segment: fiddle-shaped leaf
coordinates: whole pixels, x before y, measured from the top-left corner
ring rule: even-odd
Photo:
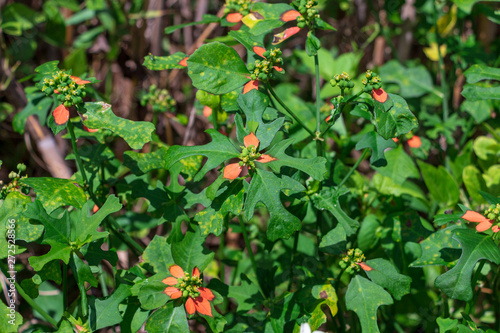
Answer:
[[[224,218],[229,212],[237,216],[241,213],[243,206],[244,193],[245,193],[242,182],[227,182],[227,184],[223,190],[223,192],[219,189],[217,196],[210,206],[196,214],[194,220],[198,222],[199,224],[202,235],[207,235],[211,233],[219,236],[223,230]]]
[[[365,271],[369,278],[375,283],[389,291],[396,300],[401,300],[402,297],[410,292],[410,286],[412,279],[408,276],[399,273],[392,263],[382,258],[378,258],[370,260],[366,261],[366,263],[372,270],[365,270]]]
[[[216,167],[226,160],[238,157],[240,154],[227,137],[212,129],[208,129],[206,132],[212,137],[212,141],[206,145],[198,146],[173,146],[169,148],[166,159],[166,168],[168,169],[175,163],[189,156],[206,156],[208,159],[201,169],[199,171],[194,178],[194,182],[201,180],[208,171]]]
[[[294,8],[287,4],[281,3],[276,3],[274,4],[261,2],[257,2],[253,5],[251,13],[243,18],[243,23],[250,27],[250,32],[254,35],[261,35],[271,31],[272,30],[280,27],[286,23],[282,16],[286,12],[295,10]]]
[[[175,54],[168,56],[157,56],[149,55],[144,57],[144,61],[143,66],[151,70],[155,70],[157,71],[171,69],[179,69],[186,68],[186,64],[182,62],[189,56],[182,52],[176,52]]]
[[[147,332],[152,333],[166,333],[189,332],[189,327],[188,322],[186,317],[186,313],[182,304],[175,306],[173,302],[168,302],[167,304],[160,308],[150,316],[146,323],[146,327]]]
[[[360,226],[359,222],[353,219],[346,214],[342,209],[339,202],[338,195],[332,188],[325,187],[320,192],[313,196],[313,200],[315,207],[321,210],[328,209],[332,214],[343,227],[347,236],[353,235]]]
[[[122,283],[118,287],[110,296],[102,299],[91,298],[89,303],[91,311],[89,320],[91,328],[94,330],[98,330],[105,327],[113,326],[122,322],[124,316],[120,313],[120,309],[119,307],[121,302],[131,295],[130,286],[126,284]]]
[[[486,259],[496,264],[500,264],[500,250],[491,237],[477,232],[470,229],[459,229],[454,232],[453,238],[459,242],[462,249],[462,254],[456,266],[436,278],[435,282],[435,286],[441,289],[448,297],[464,301],[470,301],[473,296],[473,292],[471,284],[472,273],[478,260]]]
[[[86,197],[83,189],[76,184],[74,180],[46,177],[40,177],[36,178],[30,178],[22,179],[21,182],[33,188],[33,189],[36,194],[36,199],[41,202],[48,214],[49,214],[57,208],[64,206],[70,205],[76,208],[81,208],[86,201]]]
[[[159,274],[169,274],[169,267],[175,264],[174,260],[172,256],[172,252],[171,245],[167,242],[166,238],[161,236],[156,235],[153,239],[149,244],[145,250],[142,256],[143,264],[147,264],[153,267],[154,271]]]
[[[394,105],[386,111],[379,107],[375,107],[375,115],[377,132],[386,140],[405,134],[409,132],[418,126],[418,122],[416,118],[410,110],[405,100],[400,96],[393,94],[388,94]]]
[[[351,281],[348,287],[346,295],[346,308],[355,312],[359,318],[361,323],[362,333],[376,333],[380,332],[377,323],[377,310],[380,305],[389,305],[393,304],[393,300],[389,294],[380,286],[358,275],[356,275]]]
[[[377,167],[382,167],[387,165],[387,161],[385,157],[384,152],[387,148],[396,148],[397,144],[391,139],[385,139],[376,132],[367,132],[356,145],[355,148],[356,150],[360,150],[364,148],[371,148],[372,152],[370,159],[370,164]]]
[[[165,28],[165,34],[169,34],[179,29],[189,26],[197,25],[201,24],[216,23],[220,22],[220,18],[216,15],[204,14],[202,18],[202,20],[198,21],[180,24],[172,26]]]
[[[213,42],[201,46],[187,59],[188,73],[192,80],[195,87],[210,93],[220,95],[230,92],[242,86],[249,81],[249,72],[245,64],[234,49],[219,42]]]
[[[151,133],[154,131],[155,127],[152,123],[141,121],[133,121],[116,116],[111,109],[111,105],[103,102],[89,102],[84,104],[86,111],[84,115],[84,125],[92,129],[108,129],[124,139],[133,149],[141,149],[145,143],[151,141]]]
[[[186,271],[191,271],[195,266],[201,271],[203,271],[213,259],[215,254],[204,246],[205,239],[206,237],[202,235],[198,226],[191,224],[182,241],[178,242],[172,243],[171,247],[172,253],[172,257],[177,265],[184,267]]]
[[[273,173],[259,169],[256,169],[251,181],[245,203],[246,219],[251,219],[254,214],[255,207],[258,202],[262,202],[268,209],[270,216],[267,232],[267,236],[269,240],[273,241],[279,238],[288,238],[296,231],[301,230],[301,221],[294,215],[289,212],[283,205],[280,197],[280,193],[285,190],[294,191],[301,191],[305,190],[302,184],[287,176],[283,176],[279,177]]]

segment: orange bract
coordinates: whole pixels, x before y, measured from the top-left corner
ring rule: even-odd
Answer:
[[[290,10],[288,11],[287,11],[282,14],[281,15],[280,19],[285,22],[289,22],[290,21],[295,20],[299,17],[302,16],[299,11],[294,10]]]
[[[212,113],[212,108],[211,108],[208,106],[204,106],[203,110],[203,114],[205,117],[209,117]]]
[[[71,80],[77,84],[82,85],[80,84],[84,84],[91,83],[91,81],[81,79],[81,78],[74,76],[70,76]]]
[[[262,154],[260,158],[255,161],[262,163],[267,163],[275,160],[277,159],[269,155],[265,154]]]
[[[243,167],[238,164],[240,163],[231,163],[233,164],[228,164],[224,169],[223,174],[223,178],[231,180],[236,179],[240,174],[243,168]]]
[[[257,89],[258,91],[258,80],[252,80],[250,81],[244,85],[243,92],[243,94],[245,94],[254,89]]]
[[[496,232],[500,231],[500,229],[497,225],[493,226],[493,221],[490,220],[484,216],[476,212],[469,210],[461,217],[464,219],[470,222],[479,223],[476,227],[476,231],[481,232],[483,232],[491,228],[492,228],[492,231],[496,233]]]
[[[250,147],[248,146],[252,145],[257,148],[258,147],[260,142],[259,141],[257,137],[256,137],[253,133],[253,132],[248,135],[244,137],[244,143],[245,147]]]
[[[169,268],[169,272],[176,278],[182,278],[184,277],[184,273],[183,269],[179,266],[178,265],[174,265]]]
[[[62,104],[57,107],[54,110],[52,114],[53,114],[55,121],[56,124],[59,125],[64,125],[69,119],[69,114],[70,116],[69,109],[67,108]]]
[[[243,17],[243,15],[239,13],[231,13],[226,16],[226,20],[231,23],[236,23],[241,21]]]
[[[291,27],[280,33],[275,35],[274,36],[272,44],[275,45],[280,43],[292,36],[298,33],[298,32],[302,29],[296,26],[295,27]]]
[[[377,89],[373,89],[372,92],[372,98],[381,103],[385,103],[386,102],[388,98],[388,94],[381,88]]]
[[[365,263],[364,262],[360,262],[358,263],[357,263],[359,267],[360,267],[365,271],[369,271],[373,270],[373,268],[369,266]]]
[[[253,49],[254,52],[258,55],[263,58],[266,58],[264,57],[264,53],[266,50],[265,48],[258,46],[254,46]]]
[[[421,147],[422,142],[419,136],[414,135],[409,141],[408,139],[408,145],[412,148],[417,148]]]
[[[189,57],[185,57],[185,58],[181,60],[178,64],[182,66],[187,67],[187,61]]]

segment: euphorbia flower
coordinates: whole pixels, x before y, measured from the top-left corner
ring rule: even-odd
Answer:
[[[200,272],[198,268],[194,267],[191,275],[183,270],[180,266],[174,265],[169,268],[169,271],[173,276],[165,278],[162,282],[169,286],[163,291],[172,299],[184,298],[186,311],[191,315],[195,313],[196,311],[201,314],[213,317],[211,309],[210,301],[214,300],[214,295],[211,290],[202,286],[202,280],[200,277]]]
[[[488,217],[476,212],[471,210],[467,210],[466,213],[461,217],[470,222],[479,223],[476,227],[476,231],[483,232],[491,228],[494,233],[498,233],[500,230],[499,224],[494,221],[498,220],[500,216],[500,203],[495,206],[490,207],[485,213]]]
[[[388,98],[388,94],[381,88],[377,88],[379,89],[373,89],[372,92],[372,98],[381,103],[385,103],[386,102]]]
[[[282,64],[281,51],[278,49],[274,49],[271,51],[267,51],[264,47],[258,46],[254,46],[253,50],[256,54],[265,59],[264,61],[258,61],[254,64],[249,64],[248,68],[252,73],[250,77],[252,79],[247,83],[245,84],[243,90],[243,95],[250,91],[254,89],[258,90],[258,84],[259,80],[268,80],[268,77],[271,73],[272,68],[278,72],[283,74],[284,70],[281,66],[274,65],[275,63]]]
[[[417,148],[421,147],[422,142],[421,141],[420,137],[416,135],[413,135],[413,137],[407,141],[409,146],[412,148]]]
[[[258,153],[258,147],[260,142],[256,136],[252,132],[248,135],[244,137],[244,146],[242,152],[240,156],[241,161],[239,162],[228,164],[224,169],[223,174],[223,178],[231,180],[236,179],[240,175],[242,170],[245,165],[250,169],[255,167],[254,162],[267,163],[277,159],[269,155],[263,154]]]

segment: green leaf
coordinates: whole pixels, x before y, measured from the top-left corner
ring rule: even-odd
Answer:
[[[248,51],[253,53],[253,47],[257,46],[264,47],[263,40],[263,36],[256,36],[251,34],[247,31],[241,30],[232,30],[227,34],[235,39],[244,46]]]
[[[442,165],[436,168],[431,165],[418,160],[417,163],[422,173],[422,176],[427,187],[433,199],[442,205],[448,207],[454,206],[459,201],[459,190],[457,184],[448,171]]]
[[[210,206],[196,214],[194,220],[198,222],[199,224],[202,235],[207,235],[211,233],[219,236],[223,230],[224,222],[224,217],[229,213],[236,215],[241,214],[243,206],[244,193],[245,193],[242,182],[236,181],[232,182],[226,182],[226,186],[218,191],[217,196]]]
[[[285,190],[296,191],[304,191],[303,185],[288,176],[283,176],[279,177],[270,172],[259,169],[256,169],[251,181],[245,203],[246,219],[250,220],[254,214],[255,207],[258,202],[262,202],[268,209],[270,216],[267,231],[267,236],[269,240],[273,241],[279,238],[288,238],[296,231],[301,230],[301,223],[299,219],[288,211],[283,205],[280,197],[280,193]]]
[[[347,236],[353,235],[359,227],[360,225],[358,221],[354,220],[345,213],[342,209],[339,202],[339,196],[334,189],[328,187],[324,187],[320,192],[313,196],[313,200],[315,207],[321,210],[328,209],[332,214],[343,227]]]
[[[215,15],[205,14],[202,16],[202,20],[199,21],[186,23],[172,26],[165,28],[165,34],[169,34],[179,29],[189,26],[197,25],[201,24],[216,23],[220,22],[220,18]]]
[[[395,149],[392,149],[386,152],[385,153],[385,158],[387,161],[387,166],[379,168],[374,168],[382,175],[388,177],[396,184],[402,184],[409,178],[420,179],[420,174],[411,157],[407,154],[402,146],[400,146]]]
[[[148,310],[153,310],[162,306],[171,298],[163,292],[166,288],[168,286],[161,281],[149,281],[147,282],[143,282],[139,290],[138,297],[142,308]]]
[[[92,330],[98,330],[105,327],[113,326],[120,323],[123,319],[119,309],[119,306],[121,302],[131,295],[130,285],[124,284],[120,284],[119,286],[109,297],[101,299],[91,298],[89,303],[91,308],[89,322]]]
[[[276,143],[266,154],[277,159],[267,163],[266,163],[274,172],[279,173],[281,168],[285,166],[294,168],[300,170],[317,180],[323,180],[327,172],[326,166],[326,159],[322,157],[317,157],[308,159],[291,157],[285,153],[285,150],[293,143],[294,139],[288,139]]]
[[[471,285],[471,276],[476,263],[480,260],[485,259],[500,265],[500,250],[490,236],[478,233],[474,230],[468,229],[459,229],[454,232],[453,239],[457,240],[462,248],[462,254],[456,266],[435,279],[435,286],[441,289],[448,297],[464,301],[470,301],[473,296],[473,291]]]
[[[171,69],[176,69],[174,68],[180,69],[187,68],[184,66],[179,64],[182,60],[188,57],[188,55],[182,52],[176,52],[175,54],[168,56],[158,56],[148,55],[144,57],[143,66],[151,70],[155,70],[157,71]]]
[[[393,300],[389,294],[381,287],[374,283],[358,275],[356,275],[351,281],[348,287],[346,295],[346,308],[355,312],[360,319],[362,331],[364,333],[372,333],[379,332],[377,324],[377,310],[379,306],[393,304]]]
[[[373,176],[372,181],[373,185],[377,191],[379,191],[381,194],[398,196],[407,195],[427,201],[425,194],[419,186],[412,182],[408,180],[400,184],[395,183],[392,178],[384,176],[379,173],[377,173]]]
[[[139,153],[132,151],[128,151],[124,152],[123,156],[124,162],[123,161],[124,166],[128,167],[134,174],[139,175],[145,174],[153,170],[160,169],[165,169],[165,161],[168,148],[164,147],[161,147],[153,152],[147,153]]]
[[[48,112],[53,103],[53,99],[48,97],[37,98],[33,98],[31,94],[27,95],[28,99],[28,103],[20,112],[15,115],[12,121],[13,128],[16,132],[20,134],[24,134],[26,122],[28,118],[32,115],[36,115],[39,120],[41,125],[44,125],[47,117]],[[28,88],[24,91],[28,92]]]
[[[477,85],[471,84],[465,84],[461,94],[469,101],[476,101],[494,99],[500,99],[500,86],[492,87],[485,87]]]
[[[309,56],[313,56],[317,55],[318,51],[321,47],[321,45],[320,40],[311,32],[313,31],[309,31],[307,35],[306,42],[306,51]]]
[[[410,292],[410,286],[412,279],[408,276],[399,273],[392,263],[382,258],[379,258],[366,261],[366,264],[373,269],[369,271],[365,271],[369,278],[378,285],[388,290],[396,300],[401,300],[402,297]]]
[[[177,306],[174,306],[174,302],[169,302],[164,306],[159,309],[150,316],[146,323],[146,331],[149,333],[169,333],[190,332],[189,328],[184,307],[181,303]]]
[[[159,274],[169,274],[169,267],[175,264],[172,254],[171,245],[167,242],[166,238],[161,236],[155,235],[155,236],[143,253],[142,258],[145,264],[148,264],[153,267],[155,272]]]
[[[390,98],[393,102],[393,106],[386,112],[385,112],[379,108],[375,108],[375,115],[377,131],[384,139],[390,139],[405,134],[409,132],[418,126],[418,121],[411,111],[410,111],[406,102],[402,97],[394,94],[388,94]]]
[[[321,251],[331,254],[339,255],[345,252],[346,248],[347,240],[345,231],[342,225],[338,224],[335,228],[329,231],[321,240],[319,247]]]
[[[463,170],[462,178],[467,191],[474,201],[481,203],[485,202],[485,201],[478,191],[486,191],[487,187],[485,181],[481,172],[473,165],[467,165]]]
[[[496,2],[499,0],[453,0],[452,2],[456,4],[459,9],[463,11],[467,14],[470,14],[473,6],[474,6],[474,4],[480,1],[485,2]]]
[[[477,124],[479,124],[487,120],[491,117],[491,110],[493,109],[492,102],[488,100],[484,100],[476,101],[464,100],[460,106],[460,110],[469,113],[474,119]]]
[[[213,94],[221,95],[232,91],[242,86],[250,80],[247,77],[249,74],[245,64],[234,49],[219,42],[214,42],[200,46],[187,60],[188,66],[188,73],[192,80],[195,87]]]
[[[257,2],[252,6],[252,12],[259,14],[257,15],[253,14],[259,19],[251,26],[250,32],[255,35],[261,35],[267,33],[276,28],[278,28],[285,24],[285,22],[281,20],[281,15],[285,12],[290,10],[294,10],[294,8],[287,4],[281,3],[277,3],[273,4],[269,3]]]
[[[75,181],[69,179],[65,179],[46,177],[40,177],[36,178],[30,178],[22,179],[21,182],[33,188],[33,189],[36,194],[36,199],[40,201],[45,209],[49,214],[58,207],[70,205],[77,208],[82,208],[83,204],[87,201],[86,196],[82,188],[76,185]]]
[[[379,167],[383,167],[387,165],[387,161],[385,157],[384,152],[387,148],[396,148],[397,144],[391,139],[386,140],[377,133],[375,132],[367,132],[356,145],[355,148],[356,150],[360,150],[364,148],[371,148],[372,152],[370,159],[370,163],[374,166]]]
[[[460,251],[460,246],[456,239],[452,238],[456,229],[463,229],[463,226],[455,224],[447,228],[439,230],[435,232],[425,239],[419,244],[422,251],[420,257],[409,265],[411,267],[420,267],[432,265],[436,265],[451,266],[456,259],[455,253]]]
[[[0,302],[0,315],[2,319],[0,322],[0,331],[4,333],[14,333],[18,332],[18,328],[22,325],[23,321],[21,314],[16,311],[12,314],[10,308],[2,302]],[[14,308],[15,309],[15,304],[13,304]]]
[[[330,282],[325,284],[313,286],[311,293],[313,297],[322,301],[322,303],[327,305],[330,310],[331,316],[334,318],[338,311],[338,297],[335,289]]]
[[[187,272],[191,272],[195,266],[202,272],[214,258],[214,252],[210,251],[204,246],[205,236],[201,235],[199,227],[195,225],[190,225],[182,241],[171,244],[172,257],[177,265],[183,268]]]
[[[85,105],[86,112],[84,115],[84,123],[88,128],[97,129],[108,129],[124,139],[133,149],[141,149],[145,143],[151,141],[151,134],[155,128],[153,124],[148,122],[138,121],[137,122],[122,118],[116,116],[111,109],[111,105],[103,102],[87,102]]]
[[[171,168],[175,163],[189,156],[206,156],[208,159],[201,169],[196,175],[194,179],[195,182],[201,180],[208,171],[218,166],[228,159],[239,157],[240,154],[232,144],[228,138],[217,131],[213,129],[208,129],[206,132],[212,137],[212,141],[206,145],[198,146],[173,146],[168,150],[165,165],[167,169]]]
[[[454,329],[458,324],[458,320],[457,319],[447,318],[438,317],[436,320],[437,323],[439,328],[439,333],[445,333],[449,331]]]
[[[398,60],[391,60],[385,64],[379,69],[379,73],[384,82],[395,83],[400,87],[400,95],[406,98],[413,98],[420,97],[425,94],[431,92],[439,94],[433,86],[432,78],[428,70],[422,65],[411,68],[405,68]],[[440,92],[439,95],[443,95]]]
[[[238,303],[237,311],[245,313],[251,310],[263,302],[263,298],[258,287],[243,273],[240,275],[241,285],[237,286],[230,285],[228,289],[227,296],[234,299]]]
[[[100,232],[96,230],[102,221],[109,215],[120,210],[122,206],[117,197],[113,195],[110,195],[102,207],[97,212],[90,216],[91,205],[93,208],[93,203],[87,202],[79,212],[76,212],[75,217],[76,222],[73,229],[71,240],[75,242],[79,247],[89,242],[90,240],[94,241],[100,238],[106,237],[109,233],[105,232]]]
[[[483,80],[500,80],[500,68],[490,67],[483,64],[474,64],[468,69],[464,73],[465,78],[466,76],[467,83],[476,83]]]

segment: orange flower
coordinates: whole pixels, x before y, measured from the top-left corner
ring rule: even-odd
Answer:
[[[407,141],[409,146],[412,148],[417,148],[421,147],[422,142],[419,136],[414,135],[412,138]]]
[[[56,124],[59,125],[64,125],[69,119],[70,113],[68,108],[63,105],[65,104],[61,104],[53,110],[53,116]],[[91,83],[91,81],[81,79],[81,78],[74,76],[70,76],[71,80],[75,83],[79,85],[83,85],[89,83]],[[89,132],[94,132],[98,130],[91,130],[87,128],[84,125],[84,129],[85,129]],[[56,88],[54,91],[55,95],[60,93]]]
[[[356,263],[356,264],[365,271],[369,271],[373,270],[373,268],[369,266],[364,262],[360,262]]]
[[[258,147],[260,142],[256,136],[252,132],[248,135],[244,137],[244,146],[242,152],[240,156],[241,161],[240,162],[228,164],[224,169],[223,174],[223,178],[231,180],[236,179],[240,175],[242,170],[245,165],[250,169],[255,167],[254,162],[267,163],[277,159],[269,155],[263,154],[258,153]]]
[[[256,79],[255,80],[251,80],[244,85],[243,90],[243,94],[245,94],[250,91],[254,89],[258,90],[258,85],[259,81],[260,80]],[[259,56],[265,59],[267,59],[267,57],[263,54],[267,51],[264,47],[258,46],[253,46],[253,51]],[[273,66],[274,70],[278,72],[283,73],[284,69],[278,66]],[[274,54],[275,51],[271,51],[272,53],[270,54]]]
[[[272,44],[275,45],[280,43],[301,31],[301,28],[297,26],[293,26],[293,27],[288,28],[283,31],[282,32],[275,35],[274,35]],[[287,22],[295,20],[298,20],[296,19],[303,16],[298,11],[294,10],[290,10],[283,13],[280,18],[283,22]]]
[[[493,225],[494,221],[487,218],[479,213],[469,210],[467,210],[465,214],[461,217],[464,219],[470,222],[479,223],[476,227],[476,231],[479,232],[483,232],[491,228],[494,233],[498,233],[500,231],[500,227],[497,225],[499,224]]]
[[[169,268],[169,271],[173,276],[165,278],[162,282],[169,286],[163,291],[172,299],[177,299],[183,297],[185,298],[185,307],[187,312],[191,315],[195,313],[196,311],[201,314],[213,317],[212,315],[210,301],[214,300],[214,295],[210,289],[201,286],[203,281],[200,277],[200,272],[197,267],[193,268],[192,274],[185,272],[179,265],[174,265]]]

